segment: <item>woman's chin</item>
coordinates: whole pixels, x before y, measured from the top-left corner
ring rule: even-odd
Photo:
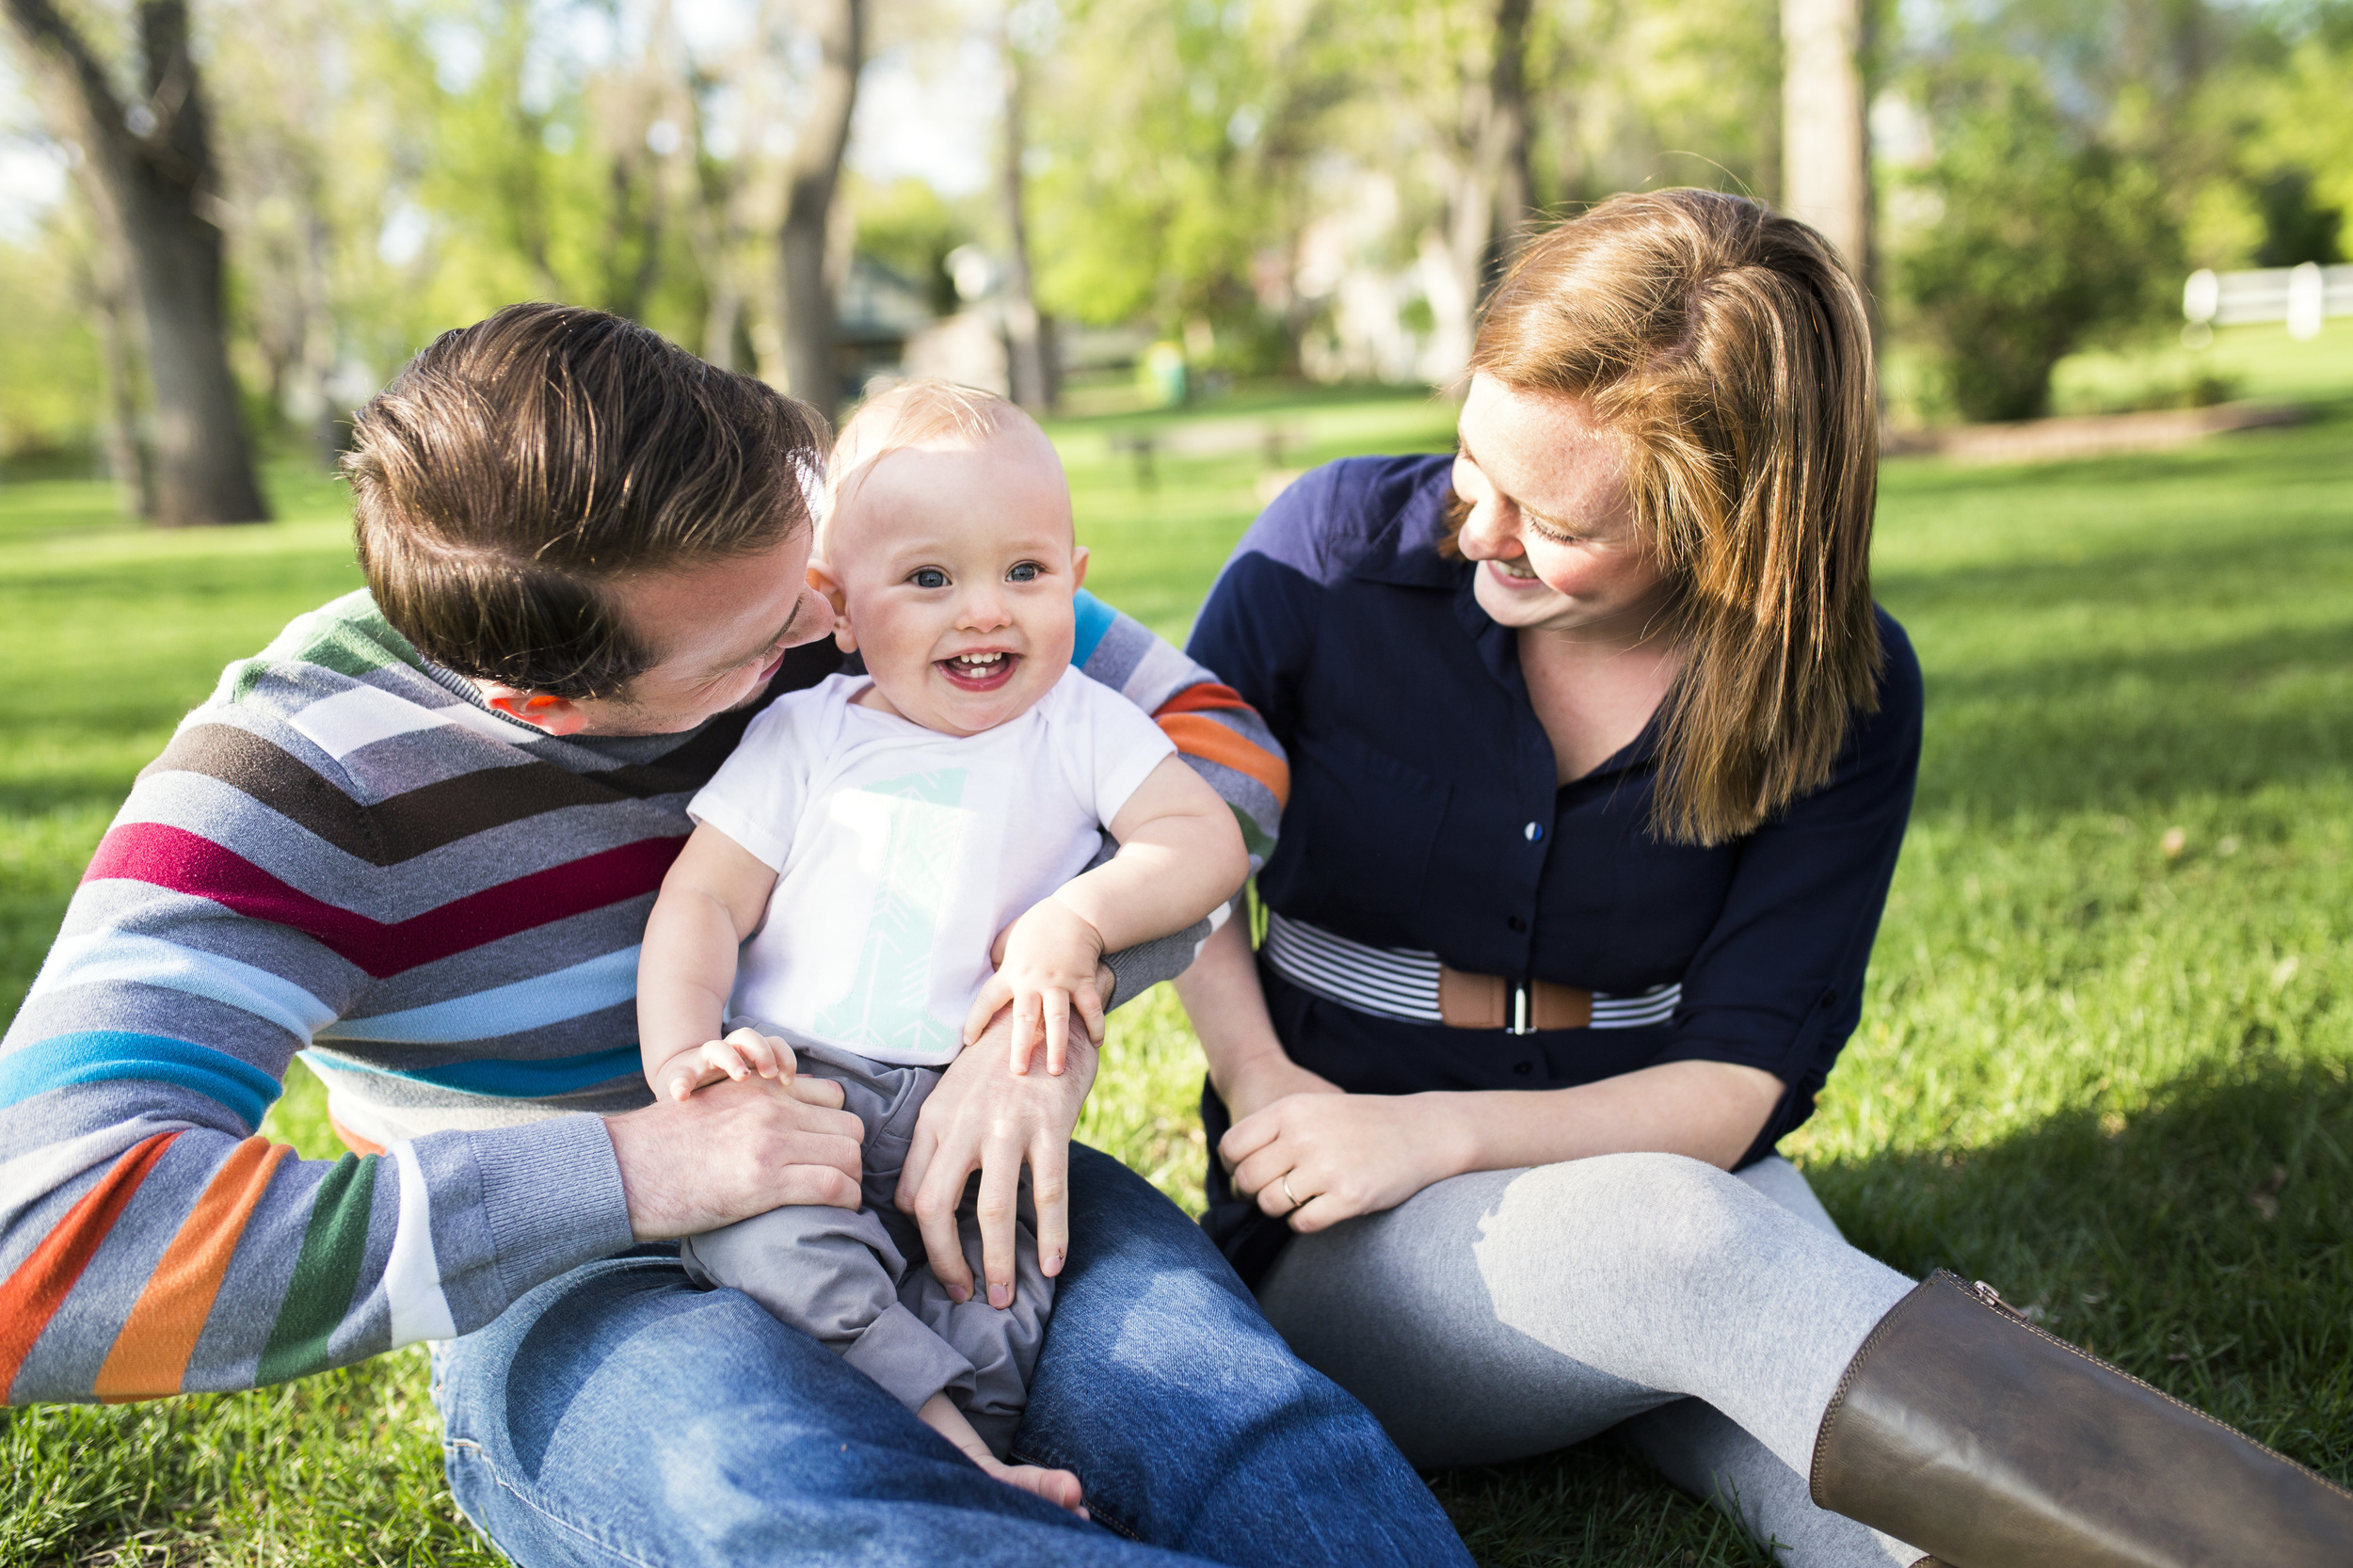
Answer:
[[[1476,581],[1474,596],[1482,610],[1497,624],[1517,629],[1544,624],[1570,607],[1570,601],[1538,579],[1508,578],[1492,564],[1483,564]]]

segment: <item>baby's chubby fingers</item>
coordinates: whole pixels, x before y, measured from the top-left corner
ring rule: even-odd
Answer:
[[[1013,986],[1000,971],[990,976],[981,988],[968,1013],[963,1033],[963,1043],[968,1046],[976,1042],[1014,996]]]
[[[1009,1063],[1011,1070],[1016,1076],[1025,1076],[1029,1071],[1036,1047],[1045,1032],[1041,1025],[1042,994],[1032,989],[1017,989],[1014,996],[1009,1040]]]
[[[1060,987],[1048,986],[1040,992],[1042,1007],[1048,1073],[1059,1077],[1066,1065],[1071,994]]]
[[[745,1068],[760,1077],[789,1081],[794,1075],[796,1064],[792,1048],[779,1037],[767,1035],[750,1027],[741,1027],[729,1032],[722,1043],[731,1050]],[[744,1074],[730,1073],[740,1080]]]

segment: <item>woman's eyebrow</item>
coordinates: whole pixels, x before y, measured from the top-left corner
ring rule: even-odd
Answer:
[[[1573,532],[1571,525],[1564,520],[1530,505],[1514,495],[1510,498],[1518,509],[1555,532],[1563,533]],[[1471,451],[1465,439],[1458,429],[1457,436],[1458,453],[1484,472],[1484,467]],[[1493,478],[1489,475],[1489,484],[1494,484]]]

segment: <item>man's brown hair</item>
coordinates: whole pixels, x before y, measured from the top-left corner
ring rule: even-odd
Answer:
[[[1854,715],[1875,712],[1881,654],[1867,573],[1878,457],[1876,377],[1863,297],[1830,246],[1813,230],[1747,199],[1694,188],[1619,195],[1532,239],[1498,286],[1481,320],[1470,368],[1515,389],[1587,399],[1599,424],[1622,438],[1636,523],[1662,562],[1674,593],[1669,632],[1684,646],[1686,664],[1665,705],[1655,827],[1670,840],[1713,844],[1745,833],[1830,777]]]
[[[356,544],[370,590],[387,620],[430,660],[459,674],[570,699],[615,696],[663,656],[624,624],[610,587],[623,578],[731,560],[772,548],[808,525],[827,437],[820,415],[752,377],[716,369],[641,326],[595,310],[523,303],[436,340],[354,418],[354,446],[342,464],[354,490]]]

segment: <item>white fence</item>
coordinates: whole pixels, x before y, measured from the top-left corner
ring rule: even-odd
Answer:
[[[2307,340],[2319,334],[2325,317],[2353,314],[2353,265],[2326,266],[2309,263],[2295,267],[2220,272],[2201,269],[2189,276],[2184,291],[2184,313],[2192,329],[2250,323],[2285,321],[2290,336]]]

